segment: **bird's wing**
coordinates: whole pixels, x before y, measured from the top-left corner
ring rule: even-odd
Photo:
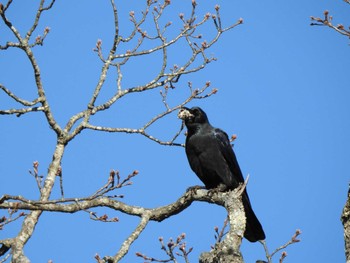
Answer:
[[[190,144],[187,140],[186,145],[186,154],[191,168],[202,181],[203,181],[203,176],[200,159],[196,153],[196,150],[193,146],[192,148]]]
[[[214,133],[216,138],[220,145],[220,150],[226,161],[228,163],[233,177],[234,185],[233,187],[236,188],[238,184],[244,182],[244,179],[238,163],[236,157],[229,140],[227,134],[223,131],[219,129],[215,129]],[[247,219],[246,224],[246,228],[244,236],[251,242],[255,242],[259,240],[264,240],[266,237],[263,229],[261,225],[252,208],[246,188],[242,195],[242,200],[245,211],[245,214]]]
[[[217,141],[220,153],[221,153],[229,167],[230,170],[232,174],[233,185],[232,185],[234,188],[238,186],[238,184],[244,182],[244,179],[238,163],[237,159],[233,150],[230,142],[226,133],[220,129],[216,128],[215,130],[214,128],[214,135]]]
[[[203,183],[205,184],[206,188],[211,189],[216,187],[222,183],[230,188],[234,188],[234,181],[229,165],[226,161],[225,158],[221,152],[221,144],[214,134],[214,128],[210,127],[204,131],[204,129],[193,135],[187,137],[186,142],[186,152],[190,165],[192,169]]]

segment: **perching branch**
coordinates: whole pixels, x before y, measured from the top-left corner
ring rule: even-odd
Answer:
[[[240,254],[239,248],[245,227],[245,221],[244,210],[240,198],[241,190],[237,189],[233,191],[225,192],[211,192],[209,195],[207,190],[195,189],[197,190],[190,189],[177,200],[175,202],[165,206],[154,208],[145,208],[126,204],[120,201],[114,200],[108,197],[95,195],[88,198],[77,199],[74,201],[71,199],[63,199],[47,201],[33,201],[20,196],[13,196],[5,195],[0,198],[0,209],[11,209],[39,211],[44,211],[68,213],[75,213],[97,207],[106,207],[129,215],[141,217],[140,224],[123,244],[119,252],[113,257],[108,257],[109,262],[116,262],[125,255],[131,245],[144,229],[148,221],[155,221],[160,222],[181,212],[188,207],[195,201],[202,201],[224,206],[228,211],[231,228],[225,238],[221,243],[216,244],[214,250],[209,253],[211,257],[216,258],[219,256],[216,251],[223,249],[228,245],[232,246],[238,254],[231,255],[235,257]],[[207,258],[207,254],[202,257]],[[0,243],[4,243],[1,239]]]

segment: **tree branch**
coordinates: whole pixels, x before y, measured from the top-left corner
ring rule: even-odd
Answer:
[[[25,106],[33,106],[40,102],[40,98],[38,98],[32,101],[28,101],[20,98],[13,93],[11,91],[1,84],[0,85],[0,89],[4,91],[7,95],[17,102]]]
[[[141,220],[139,224],[127,239],[123,242],[122,246],[118,252],[113,258],[112,262],[119,262],[128,252],[132,243],[135,241],[146,227],[148,223],[150,220],[150,214],[149,212],[145,212],[141,217]],[[108,261],[108,256],[107,259]]]
[[[205,16],[202,20],[197,23],[189,22],[190,21],[195,21],[195,8],[193,8],[191,17],[186,22],[184,19],[184,26],[180,33],[171,40],[167,41],[165,35],[166,30],[161,30],[159,21],[165,8],[169,6],[169,2],[164,0],[164,4],[158,6],[153,13],[153,19],[157,34],[155,37],[150,37],[139,28],[146,20],[149,13],[149,8],[156,2],[150,1],[147,2],[147,6],[139,23],[137,22],[133,11],[130,12],[130,20],[134,23],[134,28],[129,37],[124,39],[119,35],[118,26],[118,17],[116,8],[112,0],[115,20],[115,33],[113,45],[107,59],[102,59],[102,42],[98,41],[95,49],[104,63],[98,83],[86,110],[78,113],[71,118],[64,129],[68,134],[77,121],[83,118],[83,121],[68,135],[68,140],[72,139],[84,129],[86,128],[110,132],[114,131],[123,133],[122,129],[116,129],[91,125],[89,121],[90,116],[108,109],[124,96],[136,92],[142,92],[161,87],[167,87],[167,83],[173,88],[173,83],[177,81],[181,75],[193,73],[202,69],[215,58],[207,58],[204,52],[208,49],[218,40],[222,33],[242,23],[242,19],[225,29],[218,29],[216,35],[211,41],[201,48],[194,48],[189,39],[194,33],[196,29],[208,21],[209,17]],[[160,69],[156,76],[150,81],[144,85],[123,89],[122,86],[122,66],[132,57],[150,55],[162,49],[162,64]],[[168,62],[167,48],[176,43],[182,38],[186,38],[188,43],[192,50],[192,54],[187,61],[181,67],[177,67],[169,72],[165,72]],[[117,88],[115,93],[106,101],[99,105],[95,105],[96,100],[100,93],[103,85],[107,77],[107,72],[110,66],[117,66]],[[141,36],[136,45],[133,49],[121,54],[114,55],[116,48],[121,42],[126,43],[136,36],[137,31]],[[152,40],[160,39],[161,44],[149,49],[137,51],[145,38]],[[144,132],[137,132],[156,142],[165,145],[174,145],[171,143],[164,142]],[[202,54],[203,62],[199,65],[193,68],[189,68],[197,59],[198,54]],[[209,95],[201,97],[197,96],[190,96],[190,100],[209,97]],[[126,129],[129,132],[133,129]],[[154,120],[158,120],[157,115]],[[169,26],[169,22],[165,27]],[[172,113],[170,111],[165,114]]]
[[[311,16],[311,21],[316,21],[309,24],[312,26],[327,26],[331,28],[341,34],[346,36],[350,38],[350,30],[345,29],[345,27],[341,24],[339,24],[335,26],[332,23],[333,17],[329,15],[329,11],[325,10],[327,11],[324,11],[324,18],[316,17]],[[349,2],[345,0],[345,2],[349,4]]]
[[[39,23],[40,18],[43,12],[48,10],[52,8],[52,7],[55,2],[55,0],[52,0],[50,4],[46,7],[44,7],[45,0],[41,0],[36,15],[34,22],[32,26],[27,33],[25,39],[27,43],[28,43],[33,33],[36,29]]]
[[[199,201],[211,203],[223,206],[227,209],[229,216],[229,220],[231,228],[225,239],[220,243],[215,248],[210,254],[204,254],[203,258],[210,258],[214,259],[218,257],[218,250],[226,249],[225,251],[233,257],[241,257],[239,250],[245,227],[245,221],[244,210],[240,199],[241,189],[237,189],[233,191],[225,192],[212,191],[209,195],[207,190],[195,189],[189,189],[176,202],[156,208],[145,208],[137,206],[132,206],[116,200],[103,196],[83,201],[78,201],[65,204],[66,200],[37,201],[29,200],[19,196],[13,196],[5,195],[0,198],[0,209],[15,209],[25,210],[58,212],[69,213],[74,213],[97,207],[107,207],[126,214],[140,217],[141,221],[139,225],[125,242],[120,250],[111,262],[115,262],[125,255],[125,251],[144,229],[149,220],[160,222],[183,211],[187,208],[195,201]],[[235,252],[232,256],[231,249],[232,248]],[[202,262],[216,262],[203,260]],[[107,258],[110,260],[113,258]]]
[[[44,107],[31,107],[29,108],[17,109],[1,110],[0,109],[0,114],[3,115],[9,115],[14,114],[18,117],[23,114],[30,112],[44,111]]]

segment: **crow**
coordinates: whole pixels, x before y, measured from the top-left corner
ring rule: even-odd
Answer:
[[[187,134],[185,146],[186,155],[191,168],[194,172],[204,184],[207,189],[217,189],[221,191],[225,191],[235,189],[240,183],[244,183],[244,179],[234,152],[228,137],[227,133],[218,128],[213,127],[209,122],[206,113],[199,107],[188,108],[183,107],[179,110],[178,117],[184,121],[187,128]],[[260,223],[253,210],[246,189],[242,194],[242,200],[246,217],[246,228],[244,237],[251,242],[254,242],[265,239],[265,233]]]

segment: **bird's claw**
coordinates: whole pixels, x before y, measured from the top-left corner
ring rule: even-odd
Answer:
[[[218,194],[220,192],[224,192],[228,190],[227,186],[224,185],[224,184],[220,184],[215,188],[213,188],[208,190],[208,194],[209,196],[213,196],[214,194]]]

